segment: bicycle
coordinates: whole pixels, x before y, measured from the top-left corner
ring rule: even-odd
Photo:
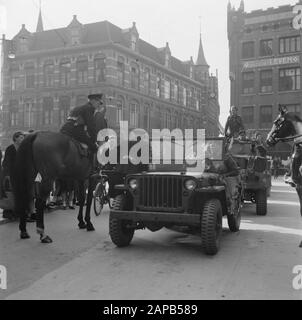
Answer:
[[[98,182],[93,193],[93,202],[94,212],[96,216],[100,215],[103,209],[104,205],[108,204],[111,209],[111,206],[109,192],[109,184],[108,180],[109,180],[108,176],[100,172],[100,174],[98,178],[96,178],[100,181]]]

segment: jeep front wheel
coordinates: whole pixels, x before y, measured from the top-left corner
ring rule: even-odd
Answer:
[[[211,199],[205,203],[201,219],[201,235],[202,247],[204,251],[207,255],[215,255],[218,251],[220,246],[220,242],[222,233],[222,211],[220,201],[216,199]]]
[[[130,228],[129,225],[129,221],[115,218],[110,214],[109,221],[109,232],[112,242],[118,247],[125,247],[129,245],[133,238],[134,234],[134,228]],[[119,195],[117,196],[116,196],[113,202],[112,209],[117,211],[120,210],[125,210],[127,202],[126,203],[127,200],[125,195]]]

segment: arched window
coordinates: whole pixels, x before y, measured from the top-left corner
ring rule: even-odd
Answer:
[[[132,101],[130,104],[130,126],[136,128],[138,128],[139,124],[139,105],[136,101]]]
[[[71,69],[71,64],[69,59],[65,59],[67,60],[62,60],[60,63],[60,85],[64,86],[68,86],[70,85]]]
[[[88,82],[88,61],[87,57],[79,57],[77,61],[77,78],[78,84],[87,84]]]
[[[148,96],[150,93],[150,70],[149,68],[145,68],[144,73],[144,91]]]
[[[18,100],[11,100],[9,104],[10,110],[10,125],[11,127],[15,127],[19,126],[19,113],[18,108],[19,104]]]
[[[29,100],[26,100],[24,106],[24,127],[28,128],[32,128],[34,125],[34,105],[33,101]]]
[[[46,97],[44,98],[43,99],[43,124],[45,125],[49,125],[53,124],[53,106],[54,108],[53,99],[52,97]]]
[[[65,122],[68,116],[70,108],[71,102],[71,100],[69,96],[61,96],[59,99],[59,123],[62,124]]]
[[[116,107],[117,107],[116,110],[116,120],[117,124],[119,124],[121,120],[122,122],[124,119],[124,101],[123,97],[118,97]]]
[[[27,63],[29,64],[25,64],[25,88],[27,89],[34,88],[35,86],[35,67],[33,63]]]
[[[54,83],[54,65],[52,61],[49,61],[44,64],[44,86],[47,87],[53,87]]]
[[[139,90],[139,76],[140,78],[139,66],[135,63],[131,63],[131,76],[130,74],[131,80],[131,88],[134,89]]]

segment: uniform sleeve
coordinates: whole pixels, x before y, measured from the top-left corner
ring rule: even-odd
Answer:
[[[87,109],[85,113],[85,120],[87,128],[87,130],[91,138],[95,141],[96,139],[96,133],[94,117],[94,108],[92,107]]]

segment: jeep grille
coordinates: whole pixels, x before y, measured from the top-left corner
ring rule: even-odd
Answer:
[[[181,211],[183,204],[182,205],[183,185],[183,181],[182,177],[160,176],[146,176],[140,178],[139,185],[139,208],[142,210],[149,210],[172,211]]]

